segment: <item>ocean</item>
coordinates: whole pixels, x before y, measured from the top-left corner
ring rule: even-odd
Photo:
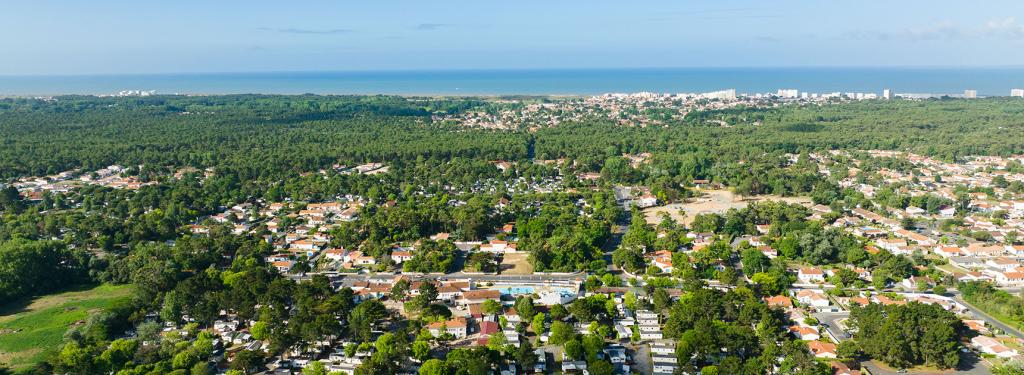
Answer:
[[[1007,96],[1012,88],[1024,88],[1024,67],[1008,68],[675,68],[653,69],[570,69],[322,72],[215,73],[189,74],[45,76],[0,76],[0,95],[15,96],[77,94],[113,94],[123,90],[154,90],[160,94],[232,94],[249,93],[272,94],[387,94],[410,95],[588,95],[616,92],[684,93],[736,89],[738,93],[773,93],[780,89],[793,89],[815,93],[846,92],[880,92],[887,88],[896,93],[961,94],[967,89],[977,90],[978,96]]]

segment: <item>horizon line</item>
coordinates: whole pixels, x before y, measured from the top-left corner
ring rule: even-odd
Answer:
[[[346,73],[358,74],[363,73],[420,73],[443,72],[528,72],[551,71],[614,71],[637,70],[716,70],[739,69],[864,69],[868,70],[879,69],[892,69],[896,70],[913,69],[927,70],[994,69],[1024,69],[1024,63],[1015,65],[766,65],[760,66],[746,65],[724,66],[659,66],[637,67],[509,67],[479,68],[408,68],[386,69],[347,69],[333,70],[329,69],[269,70],[215,71],[144,72],[140,73],[42,73],[20,74],[0,74],[4,78],[82,77],[128,76],[215,75],[276,74]]]

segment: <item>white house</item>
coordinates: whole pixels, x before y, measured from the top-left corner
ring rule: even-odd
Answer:
[[[815,268],[809,268],[805,267],[800,269],[797,276],[800,281],[804,283],[816,283],[825,281],[824,273],[822,270]]]
[[[438,337],[445,333],[450,334],[456,338],[465,338],[467,335],[467,322],[465,318],[454,318],[450,320],[432,323],[428,326],[428,330],[434,337]]]
[[[813,290],[804,289],[797,292],[796,297],[797,301],[804,305],[816,307],[816,308],[829,306],[830,302],[828,298],[824,294],[819,291]]]

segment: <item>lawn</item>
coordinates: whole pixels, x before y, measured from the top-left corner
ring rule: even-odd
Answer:
[[[29,301],[16,302],[0,310],[0,363],[4,363],[16,370],[44,360],[59,349],[64,333],[74,324],[85,320],[91,311],[100,311],[110,306],[119,299],[127,297],[131,290],[129,285],[105,285],[81,287],[68,291],[37,297]]]

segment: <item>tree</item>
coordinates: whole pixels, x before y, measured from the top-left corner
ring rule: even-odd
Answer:
[[[127,363],[131,361],[138,347],[138,342],[134,340],[124,339],[118,339],[111,342],[108,348],[101,353],[100,357],[100,361],[108,371],[116,372],[122,368]]]
[[[319,361],[310,361],[302,370],[302,375],[327,375],[328,372],[323,362]]]
[[[599,360],[588,363],[588,373],[595,375],[610,375],[614,374],[614,367],[609,361],[603,360]]]
[[[502,306],[499,302],[492,300],[488,299],[483,302],[481,306],[481,311],[485,314],[489,315],[493,315],[501,313]]]
[[[568,310],[561,304],[552,306],[549,310],[550,315],[553,320],[561,320],[567,317],[569,314]]]
[[[202,361],[198,361],[189,371],[189,375],[212,375],[212,371],[209,366],[208,362]]]
[[[394,333],[388,332],[378,337],[374,345],[376,352],[386,357],[392,357],[401,349],[396,345],[397,337]]]
[[[254,339],[261,341],[267,340],[270,336],[271,330],[269,324],[263,321],[256,321],[250,329],[250,333]]]
[[[379,320],[387,316],[387,311],[382,302],[373,299],[362,302],[353,309],[349,316],[349,329],[353,336],[362,341],[369,341],[372,335],[372,329],[374,324]]]
[[[507,339],[503,332],[499,331],[493,333],[488,337],[487,346],[489,349],[500,352],[504,352],[508,343]]]
[[[172,364],[175,369],[188,369],[194,366],[200,359],[197,353],[193,350],[188,349],[178,353],[173,357]]]
[[[770,259],[766,255],[759,250],[751,247],[742,251],[741,256],[741,260],[744,274],[749,275],[753,275],[759,272],[765,272],[771,266]]]
[[[76,341],[67,342],[58,355],[58,368],[62,368],[71,373],[85,374],[92,373],[92,366],[93,364],[91,356],[86,349],[81,347]]]
[[[701,375],[717,375],[719,374],[719,370],[718,366],[713,365],[709,365],[703,367],[700,372]]]
[[[855,359],[859,357],[861,353],[856,341],[852,340],[846,340],[840,342],[837,346],[837,355],[841,358]]]
[[[595,334],[583,335],[582,342],[586,359],[589,362],[597,361],[599,353],[603,350],[605,345],[604,338]]]
[[[418,340],[413,343],[412,348],[413,357],[421,361],[428,359],[430,355],[430,344],[425,341]]]
[[[763,294],[770,295],[775,295],[782,294],[788,285],[788,280],[784,279],[785,276],[780,277],[780,274],[774,272],[770,273],[762,273],[755,273],[751,278],[751,281],[759,285]]]
[[[421,375],[445,375],[450,374],[447,365],[442,361],[438,359],[431,359],[424,362],[420,368],[418,373]]]
[[[404,278],[397,281],[393,286],[390,292],[390,298],[397,301],[405,300],[410,287],[410,282]]]
[[[549,339],[549,344],[558,345],[571,340],[575,337],[575,332],[572,326],[562,321],[553,321],[550,328],[551,333]]]
[[[667,310],[671,305],[671,298],[668,294],[667,291],[661,288],[657,288],[654,292],[652,297],[655,309],[659,312],[663,312]]]
[[[958,332],[964,332],[963,324],[954,314],[935,305],[927,305],[916,302],[911,302],[905,305],[896,305],[884,306],[876,304],[851,309],[850,317],[852,324],[858,331],[857,343],[861,351],[867,356],[883,361],[891,366],[904,368],[924,364],[935,366],[939,368],[953,368],[959,363],[960,339]]]
[[[247,350],[242,350],[235,355],[235,357],[230,364],[231,369],[241,371],[246,374],[251,373],[253,369],[262,364],[263,357],[255,351]]]
[[[536,314],[535,309],[532,298],[526,296],[522,296],[516,299],[514,306],[517,313],[522,320],[531,319]]]
[[[546,318],[545,314],[538,312],[533,318],[531,322],[531,328],[535,334],[540,335],[544,332],[544,326]]]
[[[584,349],[582,342],[574,338],[564,343],[564,349],[565,353],[568,358],[577,359],[583,359],[585,354]]]

